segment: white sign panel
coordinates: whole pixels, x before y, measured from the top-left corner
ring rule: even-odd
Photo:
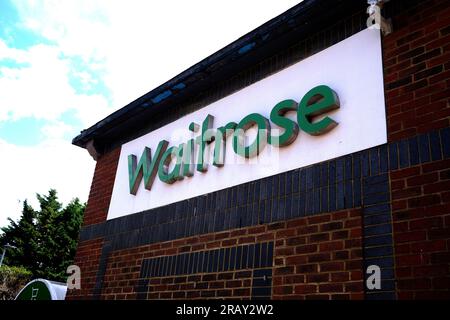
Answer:
[[[343,41],[266,78],[167,125],[122,145],[108,216],[109,219],[143,211],[244,183],[370,148],[387,142],[381,43],[379,31],[366,29]],[[323,119],[327,116],[338,124],[322,134],[314,135],[307,133],[301,126],[295,141],[284,147],[277,147],[267,144],[257,157],[247,159],[234,153],[232,135],[226,139],[225,164],[221,167],[212,165],[214,142],[210,143],[205,150],[209,157],[207,171],[201,172],[194,170],[193,174],[171,184],[161,181],[157,173],[150,190],[144,187],[143,178],[134,194],[130,193],[128,159],[128,155],[135,155],[138,163],[145,147],[150,148],[153,160],[160,140],[168,140],[168,147],[177,146],[201,134],[201,129],[196,134],[188,130],[193,121],[201,126],[208,114],[214,116],[213,130],[232,122],[238,123],[249,114],[257,113],[269,119],[273,107],[283,100],[292,99],[301,105],[302,98],[312,89],[320,85],[330,87],[339,98],[339,108],[327,112],[318,117]],[[251,128],[246,131],[246,145],[251,144],[256,134],[256,130]],[[285,116],[297,123],[297,111],[288,111]],[[274,123],[270,123],[272,134],[278,129],[283,133]],[[198,145],[196,144],[195,159],[197,159]]]

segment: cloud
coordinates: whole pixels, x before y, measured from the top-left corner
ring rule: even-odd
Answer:
[[[3,58],[27,64],[23,67],[0,67],[0,112],[0,121],[15,120],[26,117],[31,117],[53,121],[57,120],[66,112],[71,109],[76,110],[76,114],[85,126],[91,125],[105,116],[111,111],[106,97],[101,94],[79,94],[70,83],[70,76],[79,77],[81,82],[86,84],[93,83],[93,79],[89,78],[87,72],[72,72],[71,61],[67,58],[63,58],[61,50],[56,46],[39,44],[25,50],[8,48],[0,39],[0,46],[7,50],[1,51]]]
[[[84,150],[71,145],[70,141],[82,127],[88,127],[109,114],[111,110],[107,97],[98,93],[88,94],[80,93],[71,83],[71,77],[76,77],[86,86],[95,85],[97,80],[84,70],[73,70],[73,61],[65,56],[57,45],[38,44],[26,49],[11,48],[0,38],[0,122],[15,121],[19,119],[28,119],[45,120],[40,130],[40,143],[33,146],[20,146],[12,144],[0,138],[0,153],[2,157],[0,169],[0,192],[2,200],[2,207],[0,211],[0,226],[7,225],[7,217],[19,219],[22,208],[22,201],[28,198],[33,206],[38,206],[35,193],[46,194],[50,188],[55,188],[59,193],[60,200],[66,204],[74,197],[78,197],[83,201],[87,200],[95,163]],[[76,125],[66,122],[68,111],[78,120]]]
[[[0,153],[2,157],[2,164],[0,168],[0,192],[2,199],[2,204],[0,214],[0,226],[5,226],[7,217],[19,219],[22,208],[22,201],[28,198],[33,206],[37,207],[36,193],[46,194],[50,188],[55,188],[59,193],[59,199],[67,204],[75,195],[86,202],[95,164],[95,163],[87,154],[85,150],[73,147],[65,139],[53,138],[35,146],[27,147],[12,145],[0,139]]]
[[[274,1],[268,0],[230,0],[225,2],[205,0],[187,1],[157,1],[137,0],[121,1],[99,0],[80,0],[76,1],[58,0],[50,0],[16,1],[23,25],[56,43],[63,53],[68,56],[79,56],[93,67],[104,72],[103,80],[111,93],[113,109],[120,108],[164,82],[263,23],[298,3],[297,0]]]
[[[74,128],[71,126],[61,121],[57,121],[55,122],[46,124],[41,128],[41,132],[45,142],[48,143],[48,141],[56,140],[56,141],[64,139],[68,134],[70,135],[74,135]]]
[[[14,59],[16,62],[23,63],[29,60],[29,56],[27,52],[26,51],[13,48],[9,48],[5,42],[1,39],[0,40],[0,61],[4,59]]]

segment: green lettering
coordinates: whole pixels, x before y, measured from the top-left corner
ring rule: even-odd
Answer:
[[[208,167],[207,161],[205,161],[205,153],[207,145],[213,141],[215,137],[214,131],[212,130],[214,119],[213,115],[208,115],[202,123],[202,127],[201,136],[197,137],[196,141],[198,145],[198,152],[197,171],[206,172]]]
[[[178,147],[169,147],[163,155],[159,164],[158,171],[158,175],[160,180],[165,183],[171,184],[178,180],[182,180],[183,176],[180,172],[181,167],[183,159],[183,154],[184,144],[182,144]],[[176,162],[174,168],[169,173],[169,166],[175,156]]]
[[[290,111],[296,111],[298,107],[297,101],[292,100],[285,100],[275,105],[271,112],[270,116],[270,120],[277,125],[285,130],[284,133],[278,136],[274,136],[270,135],[268,139],[268,143],[276,147],[283,147],[288,145],[294,142],[297,137],[299,132],[299,128],[296,122],[295,122],[290,119],[285,117],[285,114]]]
[[[297,115],[297,118],[300,128],[311,135],[320,135],[329,131],[336,127],[338,123],[329,117],[328,116],[317,122],[312,123],[312,118],[320,115],[340,107],[339,99],[336,93],[330,88],[324,85],[320,85],[312,89],[304,96],[299,104]]]
[[[230,122],[224,127],[219,127],[216,132],[214,151],[214,154],[213,165],[217,167],[221,167],[224,166],[226,151],[226,140],[228,136],[232,134],[237,125],[235,122]]]
[[[137,157],[131,153],[128,157],[129,187],[130,193],[136,195],[138,188],[143,177],[145,189],[150,190],[156,175],[157,169],[161,159],[162,155],[167,148],[169,141],[163,140],[159,142],[156,152],[155,157],[151,158],[151,148],[145,147],[141,157],[138,164],[137,161]]]
[[[182,171],[183,176],[192,177],[194,173],[194,139],[190,139],[185,145],[184,143],[183,158],[183,162],[182,167],[183,173]]]
[[[241,156],[246,158],[250,158],[256,156],[265,148],[270,130],[270,123],[268,119],[261,115],[256,113],[254,113],[245,117],[239,122],[233,135],[233,148],[235,153]],[[255,125],[257,126],[257,134],[254,142],[248,146],[245,146],[245,131]]]
[[[199,125],[193,122],[191,124],[190,122],[189,129],[190,131],[194,132],[198,132],[199,128]]]

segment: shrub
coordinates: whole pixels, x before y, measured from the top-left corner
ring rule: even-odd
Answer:
[[[2,266],[0,269],[0,300],[13,300],[19,292],[31,279],[32,273],[26,269],[22,267],[16,267]]]

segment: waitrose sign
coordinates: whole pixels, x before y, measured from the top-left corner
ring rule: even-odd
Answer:
[[[275,105],[270,114],[270,120],[280,128],[283,133],[276,135],[271,135],[271,125],[268,119],[258,113],[253,113],[246,116],[238,123],[230,122],[224,126],[212,130],[214,116],[208,114],[202,124],[201,134],[195,138],[179,145],[168,148],[169,143],[166,139],[160,141],[153,156],[150,148],[145,145],[139,163],[135,154],[128,155],[129,190],[131,194],[135,195],[143,179],[146,190],[151,190],[156,174],[163,183],[171,184],[186,177],[192,177],[194,173],[194,166],[198,172],[207,172],[208,164],[205,158],[208,154],[208,145],[214,142],[213,161],[214,166],[221,167],[225,164],[226,140],[228,136],[233,135],[232,147],[235,153],[245,158],[252,158],[259,155],[264,149],[267,143],[277,147],[287,146],[294,142],[299,132],[299,127],[309,134],[314,135],[320,135],[329,131],[338,124],[328,116],[316,122],[312,122],[313,117],[317,117],[331,110],[339,108],[339,100],[337,95],[329,86],[321,85],[310,90],[303,98],[299,104],[293,100],[284,100]],[[246,131],[254,127],[257,133],[250,144],[246,144]],[[285,116],[290,110],[297,113],[298,124]],[[189,126],[189,131],[196,132],[200,126],[193,121]],[[169,166],[174,162],[173,168]]]
[[[319,162],[375,146],[387,142],[380,35],[378,30],[365,30],[323,51],[182,118],[149,133],[122,146],[108,215],[109,219],[150,209]]]

